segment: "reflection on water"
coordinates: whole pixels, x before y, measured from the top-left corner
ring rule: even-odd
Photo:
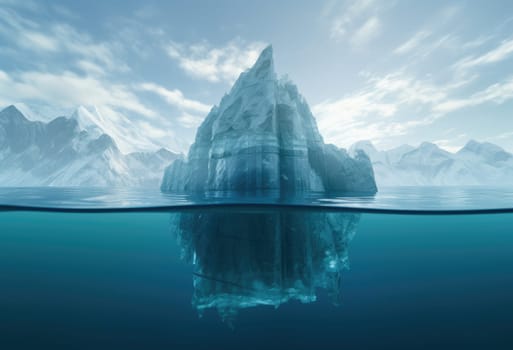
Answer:
[[[223,320],[231,323],[240,309],[262,305],[271,305],[277,307],[281,304],[291,300],[298,300],[304,303],[316,301],[316,289],[321,288],[326,289],[337,305],[340,300],[341,274],[348,266],[348,246],[355,233],[361,214],[302,211],[281,211],[262,212],[184,212],[171,214],[171,226],[181,247],[184,260],[194,266],[193,278],[194,292],[192,303],[201,316],[204,309],[216,308]]]

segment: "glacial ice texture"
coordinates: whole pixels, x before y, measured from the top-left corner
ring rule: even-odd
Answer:
[[[324,143],[308,105],[294,84],[286,79],[278,79],[274,70],[272,47],[268,46],[261,54],[254,66],[239,77],[228,95],[224,96],[219,105],[213,108],[197,131],[195,142],[190,148],[187,160],[178,160],[166,169],[161,187],[163,191],[192,192],[217,191],[257,192],[273,191],[290,192],[313,191],[377,192],[371,163],[364,152],[358,152],[353,158],[344,150]]]

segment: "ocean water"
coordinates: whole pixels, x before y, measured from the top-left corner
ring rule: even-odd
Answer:
[[[276,194],[265,197],[240,197],[212,194],[203,197],[169,196],[157,192],[90,189],[0,189],[0,349],[313,349],[330,347],[348,349],[513,349],[513,192],[501,188],[383,189],[376,197],[331,195],[283,198]]]

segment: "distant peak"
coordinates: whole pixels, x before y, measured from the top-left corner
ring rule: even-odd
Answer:
[[[1,111],[2,112],[14,113],[15,112],[21,114],[22,114],[20,110],[14,105],[10,105],[8,106]]]
[[[14,118],[19,119],[28,120],[20,110],[14,105],[9,105],[9,106],[0,111],[0,115],[5,116],[5,117],[10,119]]]
[[[421,149],[435,149],[439,148],[436,144],[429,142],[422,142],[419,147]]]
[[[360,148],[367,147],[375,149],[375,147],[371,141],[369,140],[359,140],[361,141],[357,141],[354,145],[355,147]]]
[[[481,144],[477,141],[472,139],[470,140],[465,144],[464,148],[471,149],[472,149],[480,145]]]
[[[482,153],[491,153],[489,152],[496,153],[500,152],[503,153],[507,153],[503,148],[495,144],[488,142],[479,142],[475,140],[469,140],[465,145],[459,152],[465,152]]]
[[[464,152],[465,151],[469,152],[478,153],[482,150],[485,145],[484,143],[481,143],[475,140],[471,139],[460,149],[460,152]]]

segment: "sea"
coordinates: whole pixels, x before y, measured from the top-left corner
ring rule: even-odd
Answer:
[[[163,194],[156,190],[81,188],[0,188],[0,349],[504,349],[513,350],[513,189],[494,187],[405,187],[381,189],[376,195],[311,193],[292,196],[275,193],[244,195],[229,193],[209,193],[198,195]]]

